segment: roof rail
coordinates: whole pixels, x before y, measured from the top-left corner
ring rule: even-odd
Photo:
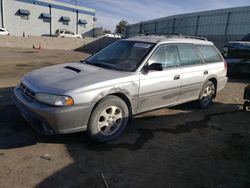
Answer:
[[[146,33],[143,35],[147,36],[152,35],[159,36],[163,36],[167,37],[172,36],[177,36],[182,37],[182,35],[178,33]]]
[[[140,36],[164,36],[168,38],[174,37],[178,37],[190,39],[194,39],[207,41],[207,38],[200,36],[194,36],[184,35],[177,33],[143,33],[145,34],[140,34]]]
[[[207,38],[200,36],[190,36],[186,35],[185,38],[195,39],[207,41]]]

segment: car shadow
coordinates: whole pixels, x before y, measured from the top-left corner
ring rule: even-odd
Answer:
[[[141,144],[131,144],[116,144],[117,141],[111,142],[105,145],[96,143],[90,140],[85,132],[76,133],[61,135],[43,135],[33,130],[26,120],[24,119],[12,100],[13,98],[13,87],[9,88],[4,88],[0,89],[0,120],[1,124],[0,141],[0,149],[8,149],[28,146],[37,144],[38,143],[51,143],[74,144],[78,144],[82,145],[87,148],[93,150],[112,150],[112,148],[117,148],[121,147],[129,149],[134,150],[141,148],[143,141],[137,141]],[[197,129],[202,128],[201,124],[197,121],[191,122],[191,124],[177,125],[173,130],[172,126],[169,130],[165,125],[165,121],[171,122],[175,122],[176,119],[191,117],[195,114],[195,116],[200,116],[202,117],[204,113],[209,113],[211,109],[206,109],[200,110],[194,103],[190,102],[185,104],[180,105],[169,108],[169,110],[173,110],[177,113],[168,115],[151,115],[154,111],[143,114],[135,117],[133,121],[130,125],[128,129],[129,133],[135,129],[141,133],[142,137],[146,137],[152,130],[150,129],[154,128],[154,131],[163,131],[168,132],[174,134],[179,134],[192,131],[192,129]],[[230,109],[234,112],[240,111],[238,107],[240,105],[232,104],[223,104],[214,102],[213,106],[211,108],[219,110],[223,110]],[[143,128],[149,128],[150,131],[148,132]],[[205,118],[209,119],[209,114]],[[194,124],[194,126],[188,126]],[[144,125],[149,125],[145,127]],[[225,112],[221,112],[222,114]]]
[[[155,134],[166,135],[177,135],[190,133],[194,131],[206,130],[207,129],[215,131],[222,131],[221,126],[211,125],[209,123],[213,117],[242,113],[246,113],[239,108],[239,104],[232,104],[214,103],[210,109],[205,109],[201,110],[195,107],[193,103],[189,103],[173,107],[169,109],[164,109],[160,112],[147,113],[142,116],[137,116],[128,127],[125,133],[118,140],[105,144],[96,143],[91,141],[85,133],[79,133],[63,135],[47,136],[42,135],[34,131],[23,118],[12,101],[13,93],[13,88],[4,88],[0,90],[0,122],[1,127],[0,138],[0,149],[11,149],[34,145],[38,143],[59,143],[65,145],[74,162],[55,173],[42,181],[37,187],[51,187],[55,186],[66,187],[103,187],[103,178],[100,177],[102,173],[110,177],[109,182],[120,187],[129,187],[135,185],[136,178],[132,178],[125,172],[129,164],[122,162],[133,156],[135,151],[140,155],[141,152],[145,153],[150,151],[143,151],[144,146],[155,138]],[[119,182],[122,178],[125,181]],[[127,181],[131,178],[134,180]]]
[[[89,43],[84,45],[83,46],[76,49],[74,51],[82,52],[90,54],[93,54],[109,45],[118,40],[119,40],[119,38],[105,37],[101,37],[97,39],[92,42]]]

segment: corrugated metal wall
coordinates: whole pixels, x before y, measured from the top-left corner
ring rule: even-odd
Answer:
[[[159,34],[173,33],[177,33],[185,35],[194,35],[203,36],[214,42],[220,50],[223,47],[224,43],[230,40],[236,40],[241,38],[248,33],[250,33],[250,5],[245,7],[240,7],[200,12],[179,15],[161,18],[153,20],[143,22],[127,26],[126,32],[126,36],[132,36],[140,34],[154,33]]]

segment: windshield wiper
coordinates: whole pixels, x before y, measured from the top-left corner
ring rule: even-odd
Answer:
[[[88,62],[90,63],[87,62],[88,64],[100,67],[107,69],[115,70],[119,70],[122,71],[122,69],[120,69],[114,66],[114,65],[103,63],[92,63]]]

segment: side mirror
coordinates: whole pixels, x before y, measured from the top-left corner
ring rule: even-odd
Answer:
[[[149,70],[159,71],[162,71],[163,69],[162,64],[158,63],[154,63],[150,65],[145,67],[145,69],[148,73]]]

